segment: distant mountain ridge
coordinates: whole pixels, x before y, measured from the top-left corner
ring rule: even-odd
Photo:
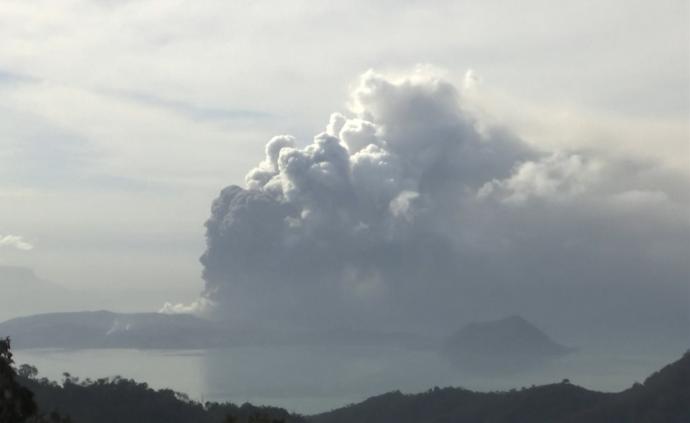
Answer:
[[[181,348],[198,348],[220,342],[219,335],[220,329],[211,322],[191,315],[182,314],[170,315],[155,313],[118,313],[106,311],[48,313],[16,318],[0,323],[0,334],[11,337],[16,348]]]
[[[29,300],[34,298],[23,296],[31,296],[35,294],[48,295],[63,294],[69,292],[66,288],[54,283],[38,277],[32,269],[19,266],[0,265],[0,291],[5,294],[0,302],[0,304],[10,305],[10,301],[15,301],[22,298]]]
[[[19,315],[24,315],[30,312],[56,310],[63,310],[69,307],[71,292],[65,287],[38,277],[32,269],[26,267],[16,266],[0,265],[0,320]]]
[[[15,348],[68,348],[72,349],[119,348],[158,349],[202,349],[243,345],[317,345],[327,343],[331,345],[389,345],[413,348],[435,348],[435,342],[417,335],[404,333],[388,333],[372,331],[357,331],[342,329],[334,329],[326,331],[294,331],[254,327],[233,327],[230,322],[208,320],[188,314],[136,313],[119,313],[101,310],[91,311],[48,313],[15,318],[0,323],[0,336],[11,336]]]

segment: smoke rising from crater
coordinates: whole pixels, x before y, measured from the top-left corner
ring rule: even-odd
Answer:
[[[332,114],[323,131],[307,145],[289,135],[276,136],[266,144],[264,160],[247,173],[245,187],[227,186],[213,203],[207,227],[207,248],[201,258],[205,288],[201,304],[212,304],[214,313],[228,319],[310,327],[361,327],[372,324],[392,328],[425,328],[447,319],[479,313],[493,315],[530,308],[530,301],[543,304],[552,288],[566,286],[586,297],[592,283],[614,283],[616,292],[642,292],[650,274],[672,284],[688,272],[676,249],[686,247],[687,219],[682,218],[683,202],[652,178],[640,175],[641,163],[634,172],[612,159],[579,152],[536,152],[507,129],[486,126],[469,112],[462,92],[444,79],[422,70],[395,80],[370,71],[364,74],[351,94],[349,111]],[[653,231],[658,250],[630,244],[641,241]],[[629,231],[642,219],[655,229]],[[669,252],[662,272],[654,254]],[[529,294],[513,295],[516,286],[528,290],[543,287]],[[634,293],[635,302],[644,297]]]

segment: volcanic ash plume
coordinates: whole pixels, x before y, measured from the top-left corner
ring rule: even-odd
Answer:
[[[397,80],[368,71],[351,94],[348,112],[332,114],[326,128],[307,145],[288,135],[276,136],[266,144],[264,160],[247,173],[245,187],[228,186],[213,203],[207,227],[207,248],[201,259],[206,290],[193,307],[168,306],[167,312],[209,307],[218,317],[236,322],[302,327],[362,327],[374,325],[400,329],[454,326],[452,319],[484,313],[487,317],[523,310],[553,318],[553,308],[560,297],[559,316],[581,316],[581,309],[570,299],[577,295],[591,307],[620,314],[648,306],[647,281],[679,281],[689,268],[677,251],[687,250],[688,226],[672,190],[664,190],[660,181],[639,176],[655,174],[580,152],[531,150],[507,129],[493,127],[474,118],[461,91],[445,80],[421,71]],[[607,301],[597,283],[624,287],[607,290],[613,295]],[[627,295],[624,310],[611,310],[610,304]],[[647,245],[653,239],[658,249],[652,252],[634,246]]]
[[[332,114],[325,131],[315,136],[312,143],[302,148],[290,135],[275,136],[265,147],[265,159],[246,175],[246,187],[227,186],[213,203],[211,216],[207,223],[207,249],[201,259],[206,287],[205,295],[219,305],[221,311],[235,317],[290,315],[291,321],[300,316],[312,323],[325,315],[356,319],[357,311],[386,314],[410,301],[410,294],[422,285],[441,284],[458,275],[447,230],[458,221],[456,207],[463,197],[497,176],[507,176],[516,161],[527,157],[526,148],[506,137],[481,134],[472,118],[462,111],[459,93],[450,83],[430,75],[418,74],[395,81],[368,71],[352,94],[349,114]]]

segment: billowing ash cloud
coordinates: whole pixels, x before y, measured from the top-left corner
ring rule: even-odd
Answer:
[[[264,160],[246,175],[246,189],[234,186],[224,189],[212,208],[212,215],[207,224],[208,247],[202,258],[207,295],[232,315],[234,311],[263,315],[293,313],[312,321],[324,312],[340,312],[349,317],[358,307],[385,307],[389,299],[417,286],[420,278],[455,275],[453,260],[448,261],[448,241],[438,224],[455,202],[447,200],[474,190],[495,175],[508,176],[514,161],[528,157],[523,147],[506,138],[480,134],[474,121],[461,110],[458,91],[449,83],[431,76],[421,75],[395,82],[369,71],[363,77],[353,94],[350,115],[333,114],[324,132],[317,135],[311,144],[299,149],[296,139],[286,135],[274,137],[266,146]]]
[[[306,146],[288,134],[274,137],[266,144],[264,160],[246,174],[246,187],[227,186],[214,202],[207,226],[207,249],[201,258],[205,283],[204,304],[216,304],[214,311],[226,318],[283,325],[345,327],[371,325],[394,328],[423,328],[479,312],[489,315],[536,309],[528,303],[545,303],[549,288],[534,291],[530,301],[511,294],[517,285],[529,290],[546,282],[554,286],[574,285],[585,276],[588,282],[631,278],[625,286],[635,286],[660,265],[646,247],[627,245],[644,238],[648,231],[629,232],[629,226],[641,218],[666,232],[656,235],[658,252],[688,245],[670,227],[687,232],[687,219],[682,218],[672,193],[662,192],[653,176],[638,176],[644,165],[618,164],[610,160],[576,152],[533,152],[507,129],[482,126],[464,107],[462,94],[446,80],[421,72],[398,80],[367,71],[353,91],[348,113],[333,113],[325,129]],[[667,255],[663,276],[673,281],[688,268]]]

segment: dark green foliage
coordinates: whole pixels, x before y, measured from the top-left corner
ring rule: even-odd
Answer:
[[[561,417],[568,415],[592,404],[599,403],[607,398],[607,394],[597,393],[567,384],[554,384],[517,391],[493,393],[479,393],[459,388],[436,388],[421,394],[407,395],[397,392],[387,394],[367,400],[363,403],[313,417],[314,423],[336,423],[347,422],[370,423],[385,423],[389,422],[404,423],[432,422],[437,423],[466,422],[523,422],[527,423],[552,422]]]
[[[625,423],[629,422],[642,423],[685,423],[690,422],[690,353],[686,353],[681,359],[667,366],[647,378],[644,384],[635,384],[632,388],[615,395],[612,400],[586,410],[563,421],[563,423],[589,422],[594,423]]]
[[[690,354],[686,354],[683,358],[649,377],[643,385],[637,384],[625,391],[615,394],[595,392],[578,387],[565,380],[561,383],[505,392],[479,393],[457,388],[434,389],[422,394],[404,395],[398,391],[371,398],[359,404],[350,406],[312,417],[311,423],[461,423],[466,422],[481,423],[690,423]]]
[[[34,392],[37,403],[43,409],[49,409],[70,415],[75,423],[127,423],[132,422],[161,423],[282,423],[296,423],[304,421],[300,416],[292,415],[283,409],[272,407],[257,407],[250,404],[241,405],[210,403],[203,404],[189,399],[186,395],[168,389],[158,390],[151,389],[147,384],[119,377],[83,381],[66,374],[62,385],[43,379],[26,379],[21,382]]]
[[[0,423],[19,423],[27,421],[30,417],[35,415],[37,410],[31,391],[21,386],[16,380],[16,373],[13,366],[14,365],[13,356],[10,350],[10,341],[7,337],[6,339],[0,339]]]
[[[0,423],[70,423],[71,419],[62,417],[58,412],[52,412],[47,415],[40,414],[32,392],[21,384],[22,376],[27,377],[35,377],[37,373],[36,367],[24,365],[20,367],[19,373],[15,370],[14,365],[13,356],[10,349],[10,338],[0,339]]]

